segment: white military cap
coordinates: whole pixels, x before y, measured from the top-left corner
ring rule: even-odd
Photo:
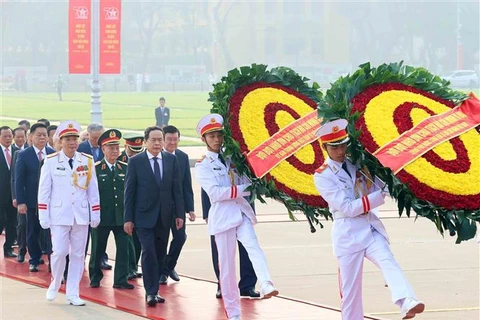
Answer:
[[[350,141],[348,134],[346,130],[347,124],[348,126],[348,121],[344,119],[339,119],[331,121],[325,124],[316,132],[316,136],[320,138],[322,144],[334,145],[338,145],[346,143]]]
[[[223,121],[224,123],[223,117],[219,114],[210,114],[205,116],[198,122],[197,126],[196,131],[198,135],[202,136],[207,133],[217,131],[219,131],[223,130]]]
[[[69,136],[74,136],[79,137],[79,134],[81,130],[81,127],[79,123],[70,119],[59,124],[57,128],[56,133],[60,140],[62,137]]]

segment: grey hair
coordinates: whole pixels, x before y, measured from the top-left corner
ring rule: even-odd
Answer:
[[[96,123],[92,123],[90,124],[89,124],[87,128],[87,132],[91,133],[93,131],[99,131],[104,130],[104,128],[102,124]]]

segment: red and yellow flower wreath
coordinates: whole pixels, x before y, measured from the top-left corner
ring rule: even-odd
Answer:
[[[353,75],[338,79],[326,94],[319,107],[319,114],[325,121],[339,117],[349,119],[349,130],[353,138],[351,152],[354,160],[366,165],[388,184],[390,192],[397,201],[400,216],[405,208],[408,216],[411,208],[419,215],[426,217],[434,222],[440,232],[448,229],[451,235],[458,234],[457,242],[472,238],[476,231],[475,221],[480,221],[480,134],[474,129],[468,131],[455,138],[440,144],[407,165],[395,175],[389,169],[382,166],[372,155],[380,148],[429,117],[446,112],[469,97],[464,94],[447,88],[448,83],[420,68],[405,67],[400,63],[371,68],[369,64],[362,65]]]
[[[302,78],[292,70],[287,68],[275,68],[268,71],[264,65],[253,65],[249,67],[244,67],[230,71],[227,77],[222,78],[221,82],[214,85],[214,90],[210,95],[210,99],[213,103],[212,112],[218,112],[227,120],[224,124],[225,132],[225,153],[230,154],[239,172],[245,173],[252,179],[253,185],[252,191],[261,201],[263,195],[283,202],[293,220],[292,211],[299,210],[318,223],[317,216],[322,215],[327,219],[331,217],[328,211],[326,202],[318,195],[311,177],[316,169],[324,162],[324,158],[320,143],[316,141],[306,145],[290,157],[282,161],[262,178],[256,178],[247,164],[245,159],[245,155],[270,138],[278,131],[294,121],[316,110],[318,102],[322,95],[317,84],[309,86],[306,78]]]

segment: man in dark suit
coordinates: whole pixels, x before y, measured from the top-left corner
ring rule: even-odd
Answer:
[[[240,280],[238,284],[241,296],[245,297],[256,298],[260,298],[260,293],[254,289],[257,279],[254,269],[247,252],[241,242],[237,241],[239,248],[240,272]],[[211,236],[211,247],[212,259],[214,271],[218,281],[220,273],[218,257],[218,252],[214,236]],[[203,215],[203,219],[208,223],[208,215],[211,205],[210,200],[206,192],[201,188],[201,199]],[[218,282],[216,296],[218,299],[222,298],[219,281]],[[254,210],[254,204],[250,202],[250,203]]]
[[[0,145],[1,149],[0,156],[0,234],[5,229],[6,238],[3,246],[4,252],[4,256],[8,258],[14,258],[18,256],[13,251],[12,246],[16,237],[16,228],[17,216],[15,207],[13,205],[13,201],[11,191],[11,166],[13,166],[12,157],[14,153],[17,149],[12,145],[13,133],[10,127],[6,126],[2,126],[0,129]]]
[[[88,135],[88,139],[80,143],[77,151],[92,155],[95,162],[100,161],[104,158],[104,155],[100,145],[98,144],[98,140],[100,136],[104,133],[105,129],[104,129],[103,125],[96,123],[90,123],[87,128]],[[108,262],[108,256],[105,252],[101,264],[101,269],[106,270],[111,270],[112,266]],[[89,244],[89,237],[87,240],[87,249]]]
[[[186,153],[178,149],[178,144],[180,140],[180,131],[174,126],[169,125],[164,128],[165,142],[164,150],[176,156],[178,161],[180,176],[180,180],[182,184],[184,209],[189,216],[189,221],[195,221],[193,189],[190,168],[189,158]],[[165,259],[165,266],[163,270],[160,270],[160,284],[167,284],[168,276],[175,281],[181,281],[175,269],[179,257],[183,246],[187,239],[186,230],[186,224],[184,224],[182,228],[178,229],[173,221],[171,229],[173,238],[170,244],[170,247]]]
[[[27,247],[30,257],[29,263],[30,265],[29,270],[36,273],[41,262],[42,251],[40,246],[39,237],[41,233],[41,229],[37,212],[37,201],[38,192],[40,163],[47,155],[55,152],[53,149],[46,147],[48,139],[47,128],[44,123],[36,123],[31,126],[30,133],[33,145],[18,153],[14,171],[15,177],[15,192],[18,214],[26,216],[26,239]],[[19,251],[19,254],[24,257],[25,253]]]
[[[157,126],[163,129],[166,125],[167,126],[170,119],[170,111],[168,107],[165,107],[165,99],[166,98],[162,97],[159,100],[159,106],[155,109],[156,125]]]
[[[135,230],[134,229],[132,236],[128,236],[128,280],[132,280],[139,277],[142,277],[142,273],[138,272],[138,264],[140,257],[141,249],[141,245]],[[125,141],[124,147],[124,151],[120,155],[117,160],[122,161],[128,163],[129,159],[144,151],[144,139],[143,135],[138,134],[134,133],[127,133],[122,136]]]
[[[98,144],[98,140],[105,130],[104,129],[103,125],[96,123],[90,123],[87,128],[88,136],[88,140],[85,141],[79,144],[78,152],[82,152],[93,156],[95,162],[102,160],[104,156],[100,146]]]
[[[143,281],[146,294],[146,301],[148,306],[154,306],[165,301],[158,293],[159,285],[159,270],[163,269],[163,258],[166,253],[171,223],[175,219],[177,229],[182,228],[185,217],[185,212],[183,204],[183,195],[179,173],[177,158],[173,155],[163,151],[164,139],[162,128],[154,126],[145,130],[146,151],[141,153],[130,159],[125,184],[125,217],[124,229],[127,234],[132,235],[135,226],[137,235],[141,243],[142,253],[142,261]]]

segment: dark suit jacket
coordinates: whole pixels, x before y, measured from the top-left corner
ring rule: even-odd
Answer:
[[[181,184],[177,158],[173,155],[166,152],[162,151],[162,163],[163,171],[162,181],[159,183],[156,178],[151,167],[146,150],[129,160],[125,184],[125,212],[124,216],[125,222],[134,222],[136,228],[155,228],[160,213],[163,228],[170,227],[173,218],[180,218],[185,219],[185,212],[183,202],[183,193]]]
[[[11,182],[11,168],[8,168],[7,162],[2,150],[0,150],[0,205],[4,205],[8,204],[12,205]],[[11,166],[14,166],[13,157],[15,153],[18,149],[12,145],[11,150],[12,161]],[[0,144],[0,149],[3,147]]]
[[[160,127],[168,125],[168,123],[170,119],[170,111],[168,107],[165,107],[163,113],[160,106],[155,109],[156,125]]]
[[[194,211],[194,198],[192,185],[192,181],[190,167],[189,159],[188,155],[184,152],[177,149],[175,153],[178,163],[180,175],[180,180],[182,184],[183,196],[185,213],[186,212]]]
[[[22,151],[16,153],[16,160],[14,172],[15,176],[14,180],[15,188],[15,195],[17,200],[17,204],[26,204],[28,209],[36,209],[38,201],[38,189],[40,173],[40,162],[33,146],[27,148]],[[46,151],[47,155],[56,152],[52,149],[46,146]]]
[[[93,156],[90,144],[88,140],[85,141],[79,144],[79,146],[77,150],[78,152],[82,152]],[[98,159],[95,159],[95,161],[99,161],[103,159],[104,157],[104,155],[101,149],[101,147],[99,147],[99,155]]]

